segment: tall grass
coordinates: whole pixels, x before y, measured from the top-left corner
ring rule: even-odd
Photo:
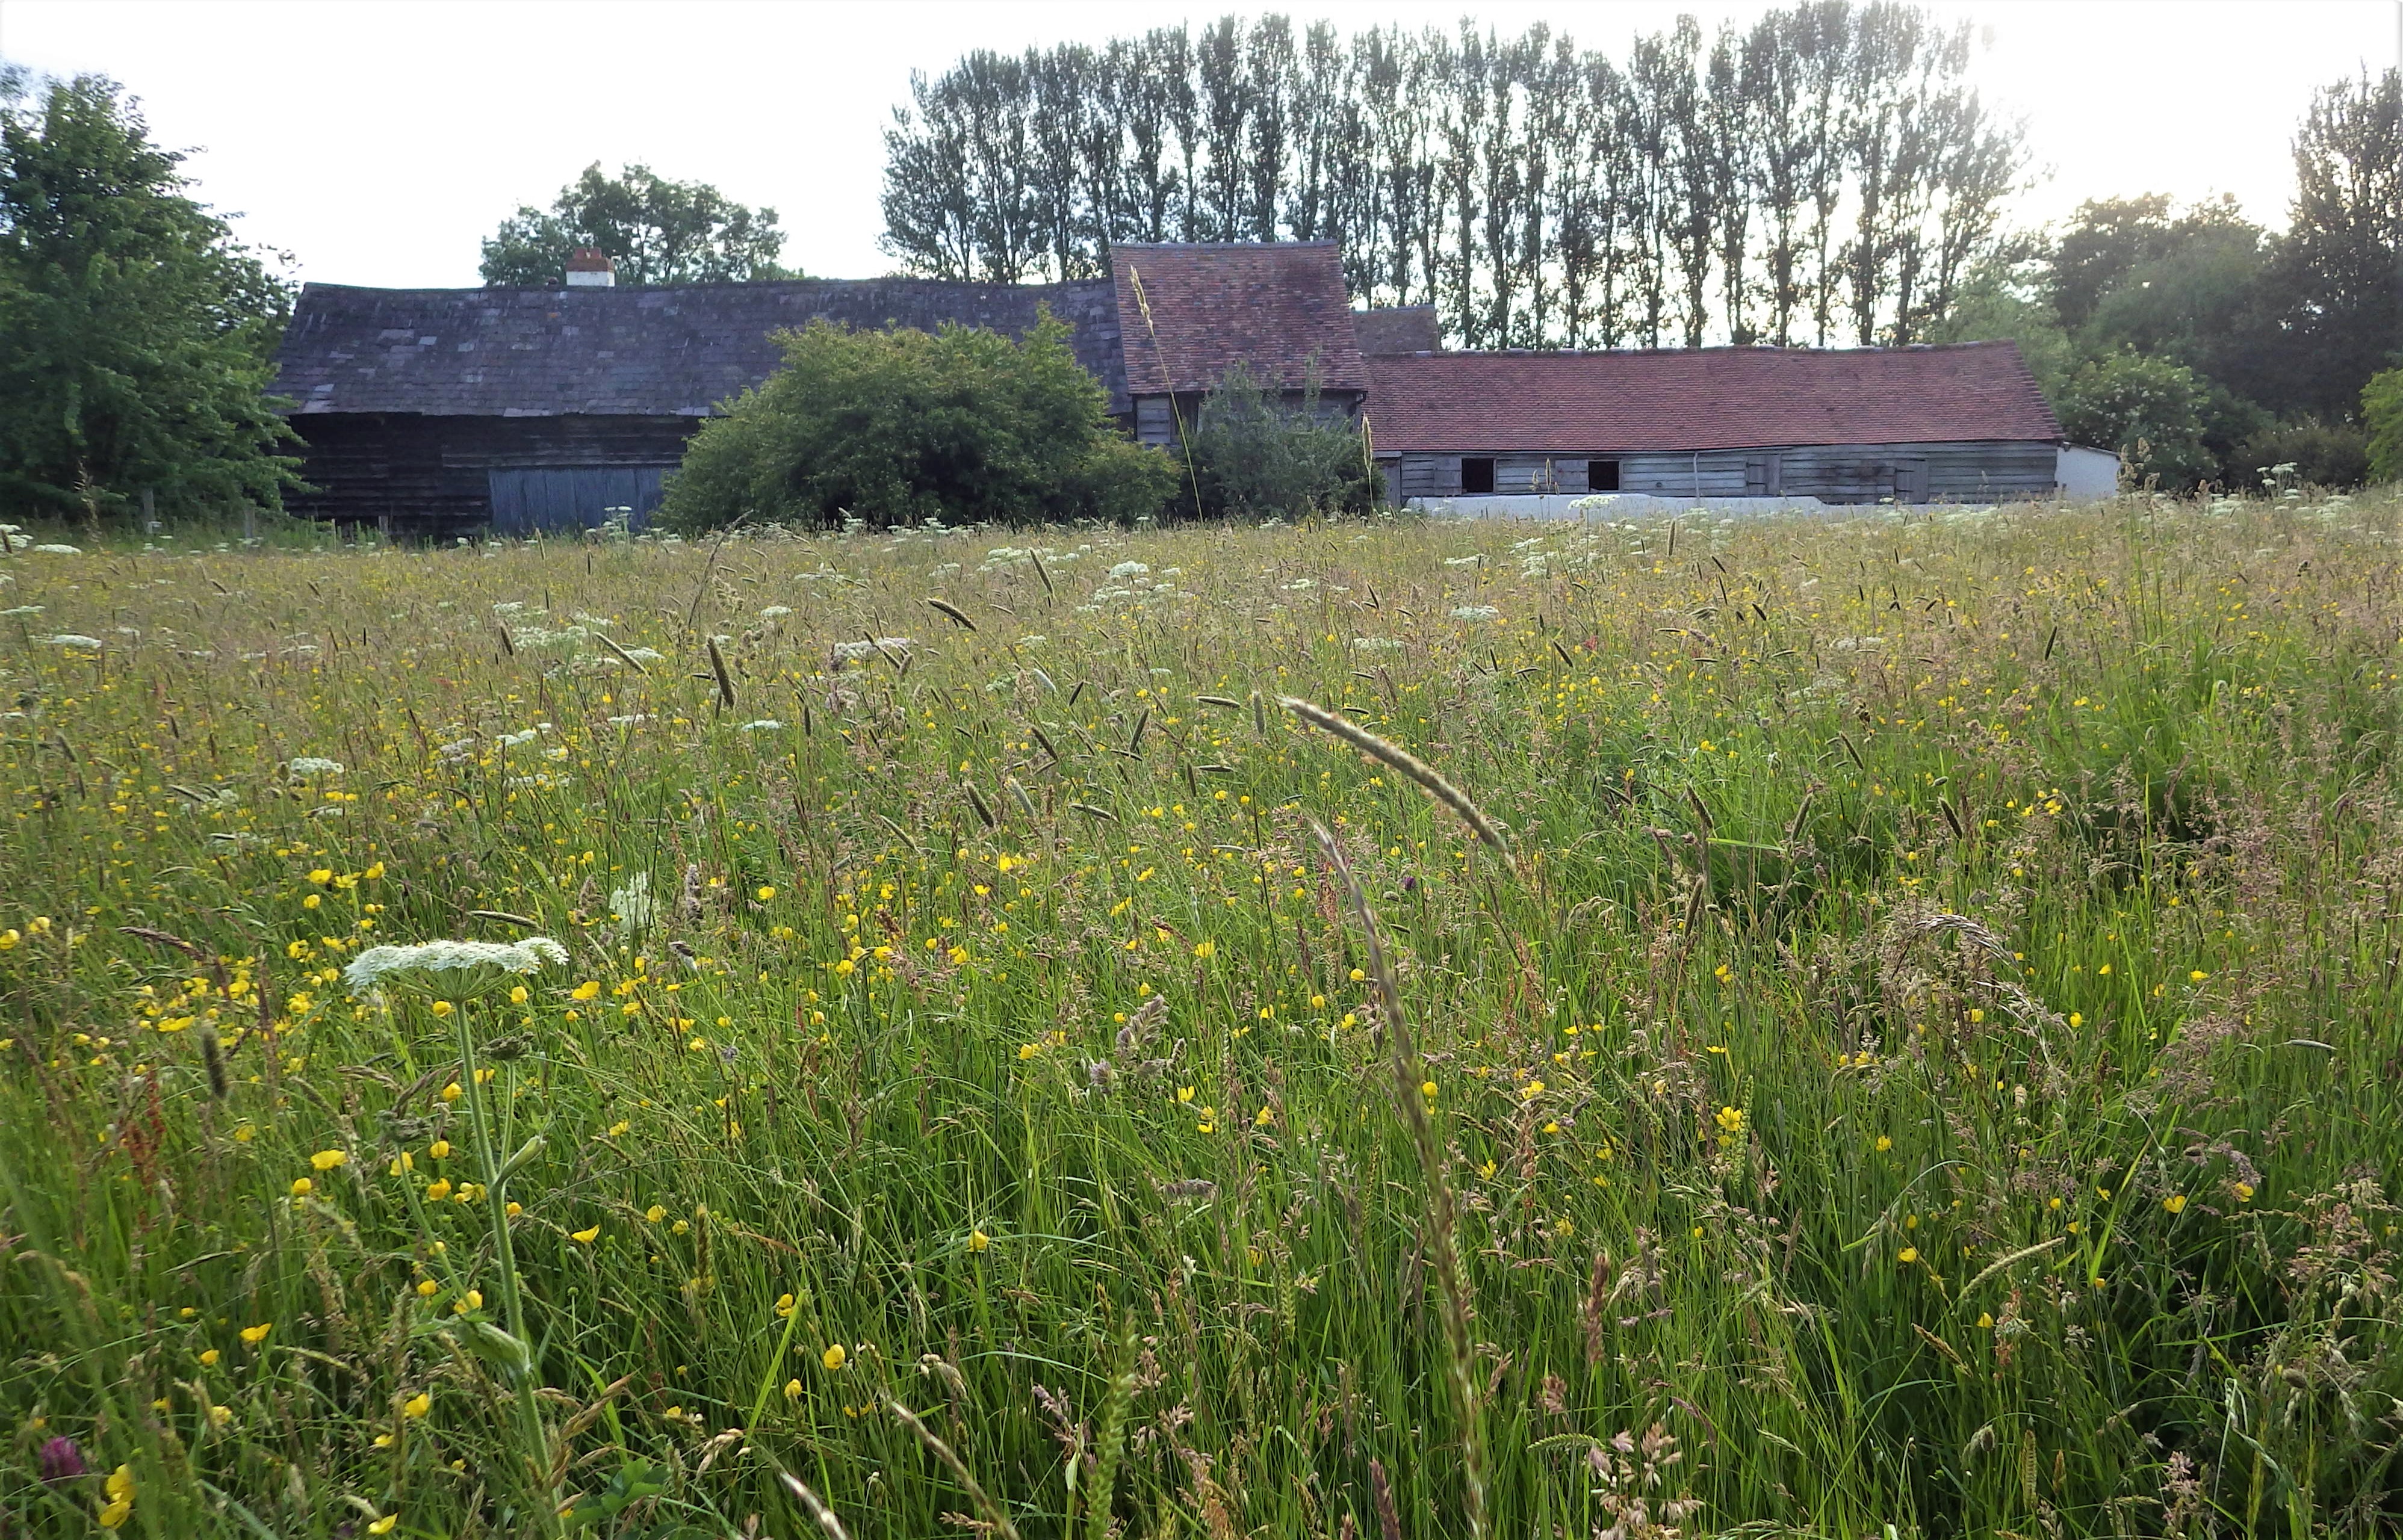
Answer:
[[[128,551],[8,558],[0,615],[0,1533],[179,1535],[1408,1535],[2376,1533],[2401,1523],[2396,1269],[2403,809],[2396,782],[2398,504],[2369,497],[1614,528],[1410,522],[1049,536],[1037,554],[975,533],[396,551]],[[339,970],[372,942],[541,936],[571,950],[516,999],[351,998]]]

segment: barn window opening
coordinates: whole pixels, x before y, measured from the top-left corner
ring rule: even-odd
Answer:
[[[1490,457],[1465,457],[1461,463],[1462,492],[1464,495],[1492,494],[1495,485],[1495,460]]]
[[[1615,493],[1620,490],[1620,463],[1617,460],[1597,460],[1588,461],[1588,491],[1597,493],[1608,492]]]

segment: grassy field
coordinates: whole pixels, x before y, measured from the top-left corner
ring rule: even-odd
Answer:
[[[1632,527],[1392,522],[1162,532],[949,533],[392,551],[21,551],[1,563],[0,932],[0,1533],[191,1535],[1407,1536],[2372,1534],[2403,1523],[2403,1329],[2396,1326],[2403,819],[2396,781],[2400,503],[2363,497]],[[367,949],[450,938],[521,945],[476,971],[394,973],[354,995]],[[1280,699],[1291,695],[1420,756],[1366,754]]]

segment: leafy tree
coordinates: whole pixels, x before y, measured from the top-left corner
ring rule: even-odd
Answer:
[[[265,395],[291,293],[217,216],[188,196],[179,154],[156,146],[138,110],[116,83],[96,76],[35,83],[21,70],[0,75],[0,495],[24,511],[97,519],[151,490],[161,513],[219,513],[243,505],[277,509],[283,489],[297,485],[298,461],[276,452],[292,436]]]
[[[2362,393],[2362,412],[2368,430],[2368,474],[2380,481],[2403,481],[2403,368],[2396,368],[2375,375]]]
[[[2353,413],[2371,375],[2403,359],[2403,71],[2390,69],[2374,78],[2365,75],[2317,92],[2294,143],[2297,189],[2289,210],[2289,232],[2280,250],[2277,272],[2290,341],[2285,382],[2298,407],[2334,420]]]
[[[2277,403],[2275,355],[2282,345],[2271,312],[2275,307],[2265,285],[2273,253],[2261,229],[2215,205],[2208,218],[2188,220],[2157,245],[2155,254],[2133,264],[2094,300],[2080,334],[2091,352],[2130,349],[2181,363],[2251,400]]]
[[[1298,516],[1316,512],[1364,511],[1374,506],[1374,484],[1357,424],[1323,414],[1315,389],[1289,401],[1240,364],[1229,370],[1205,399],[1185,436],[1190,489],[1203,516],[1258,515]]]
[[[618,283],[634,286],[736,282],[799,277],[775,263],[785,238],[772,208],[752,209],[727,199],[709,184],[671,181],[642,165],[628,165],[614,178],[604,177],[597,161],[561,192],[549,212],[523,205],[482,243],[481,276],[489,285],[535,287],[561,284],[569,254],[577,246],[594,246],[616,260]]]
[[[1174,485],[1172,462],[1118,435],[1109,421],[1101,386],[1073,357],[1066,326],[1047,314],[1022,340],[949,325],[938,331],[854,331],[822,323],[782,337],[784,367],[696,435],[658,513],[662,524],[689,531],[725,527],[743,518],[825,526],[853,516],[876,525],[922,520],[1019,522],[1085,518],[1122,520],[1157,511]]]
[[[882,246],[909,270],[938,277],[1056,281],[1106,271],[1113,243],[1169,240],[1339,240],[1353,292],[1381,304],[1438,304],[1450,335],[1471,346],[1617,345],[1633,340],[1834,336],[1907,342],[1942,317],[1968,270],[1997,243],[2000,210],[2024,162],[2019,127],[1990,113],[1965,81],[1974,33],[1890,0],[1803,0],[1708,43],[1690,17],[1635,41],[1623,67],[1538,23],[1511,37],[1470,24],[1410,33],[1391,25],[1349,37],[1273,13],[1012,56],[979,50],[912,86],[887,135]]]
[[[2073,330],[2087,325],[2105,294],[2119,285],[2132,269],[2164,256],[2200,227],[2216,220],[2239,218],[2231,198],[2179,215],[2168,194],[2145,194],[2126,198],[2092,200],[2081,204],[2055,243],[2049,267],[2049,294],[2062,325]]]

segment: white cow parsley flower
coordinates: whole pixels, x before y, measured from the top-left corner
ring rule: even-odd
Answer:
[[[566,963],[568,954],[561,944],[548,936],[531,936],[513,943],[440,940],[412,945],[379,945],[358,954],[344,970],[344,981],[354,995],[366,994],[385,985],[411,983],[448,993],[472,993],[489,988],[510,976],[530,975],[548,965]]]

